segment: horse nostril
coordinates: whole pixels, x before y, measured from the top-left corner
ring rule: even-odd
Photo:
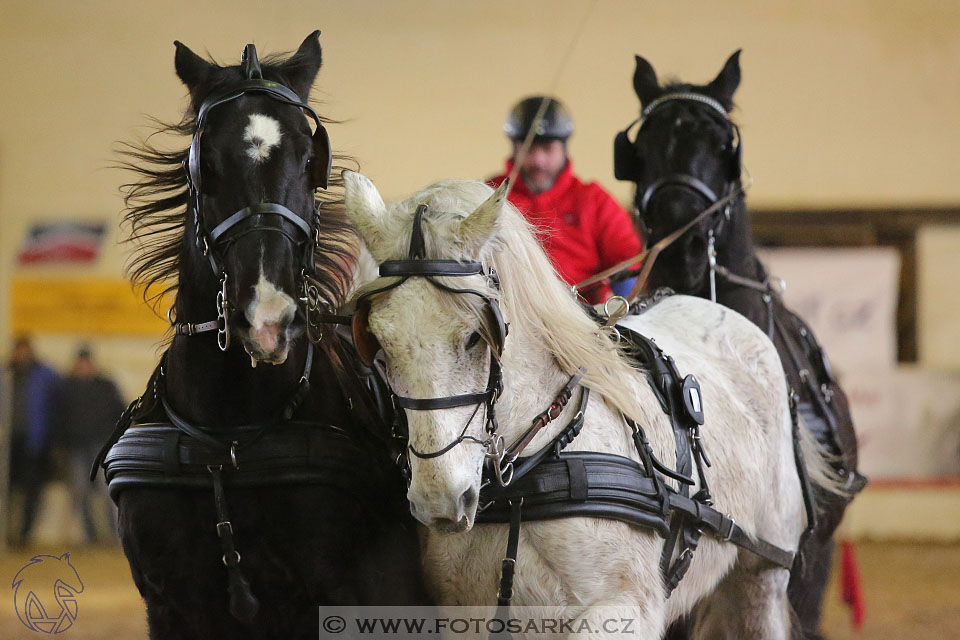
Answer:
[[[465,516],[473,512],[477,505],[478,497],[477,491],[472,485],[460,495],[457,505],[460,515]]]

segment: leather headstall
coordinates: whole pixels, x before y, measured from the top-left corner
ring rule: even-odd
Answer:
[[[717,101],[706,95],[690,92],[668,93],[656,99],[644,108],[640,118],[632,122],[614,138],[614,170],[616,179],[640,183],[644,159],[639,155],[635,140],[630,141],[629,132],[639,121],[642,129],[650,115],[664,105],[674,101],[684,101],[702,104],[720,113],[730,128],[730,135],[734,145],[731,158],[731,169],[726,192],[731,192],[739,181],[742,163],[742,145],[738,126],[731,120],[725,108]],[[637,199],[638,211],[642,219],[646,217],[650,202],[658,192],[667,187],[683,187],[702,197],[710,206],[720,199],[714,191],[701,180],[688,174],[680,173],[673,173],[653,181],[647,185]],[[724,207],[724,216],[718,220],[717,225],[722,224],[722,220],[730,216],[730,206]]]
[[[426,259],[423,231],[423,217],[428,207],[422,203],[415,211],[410,245],[407,259],[389,260],[381,263],[379,271],[381,277],[397,277],[394,282],[359,296],[353,320],[353,335],[358,354],[365,364],[376,367],[386,382],[386,373],[377,357],[382,348],[369,327],[370,300],[373,296],[398,287],[412,277],[424,278],[434,286],[449,293],[476,295],[483,301],[486,324],[485,339],[490,350],[489,373],[486,388],[479,392],[431,398],[415,398],[397,395],[391,391],[394,406],[401,409],[426,411],[476,405],[475,411],[467,421],[458,437],[440,450],[432,452],[420,452],[408,444],[408,451],[417,457],[426,458],[438,457],[464,441],[471,441],[486,447],[488,458],[497,458],[496,463],[502,462],[504,453],[503,439],[497,432],[495,404],[502,391],[502,372],[500,362],[508,330],[496,299],[479,290],[455,288],[440,281],[437,277],[462,277],[482,275],[499,288],[499,281],[494,271],[485,269],[480,262],[445,259]],[[485,409],[484,421],[486,437],[482,440],[466,434],[466,430],[481,406]],[[405,423],[395,425],[400,437],[405,437]],[[397,419],[402,420],[402,412],[398,412]]]
[[[197,246],[207,258],[215,275],[221,280],[217,299],[218,318],[215,322],[194,323],[176,322],[177,334],[190,335],[217,330],[219,347],[225,352],[229,346],[230,337],[227,321],[230,306],[227,297],[228,274],[224,266],[223,256],[238,238],[249,233],[270,232],[280,233],[299,249],[302,256],[301,285],[305,292],[304,298],[309,298],[308,276],[314,271],[313,252],[318,242],[316,227],[317,210],[312,211],[308,220],[279,203],[259,202],[238,210],[211,229],[203,214],[203,183],[201,167],[201,143],[209,114],[217,108],[248,94],[264,95],[278,102],[298,108],[314,121],[315,129],[312,138],[312,150],[310,187],[314,190],[327,188],[332,164],[332,152],[328,135],[320,116],[291,89],[277,82],[263,78],[255,46],[249,43],[244,50],[242,61],[246,78],[227,89],[206,98],[197,110],[196,127],[184,166],[188,185],[189,204],[193,211]]]

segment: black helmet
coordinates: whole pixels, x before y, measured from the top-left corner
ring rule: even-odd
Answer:
[[[543,116],[538,123],[533,142],[545,142],[555,140],[565,141],[574,131],[574,126],[571,116],[563,104],[555,98],[547,96],[532,96],[522,100],[515,105],[510,112],[504,125],[504,131],[509,138],[515,141],[521,141],[526,138],[543,101],[549,101]]]

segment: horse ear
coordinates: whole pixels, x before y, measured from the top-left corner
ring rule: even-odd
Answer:
[[[175,59],[175,69],[178,76],[187,87],[192,98],[196,103],[200,86],[206,82],[212,72],[217,66],[206,61],[180,42],[175,40],[174,44],[176,48]]]
[[[733,95],[739,86],[741,75],[739,61],[739,57],[742,50],[738,49],[731,55],[718,75],[707,87],[707,91],[715,98],[729,111],[733,106]]]
[[[655,70],[647,60],[640,56],[635,55],[636,67],[633,79],[633,85],[642,107],[646,105],[657,97],[661,91]]]
[[[460,223],[455,233],[455,237],[463,244],[475,249],[479,249],[488,241],[495,231],[506,197],[509,186],[509,178],[506,178],[501,184],[484,202]]]
[[[282,65],[282,72],[290,87],[305,103],[309,97],[310,91],[322,64],[322,50],[319,40],[320,30],[316,30],[307,36],[293,56]]]
[[[341,173],[344,184],[344,193],[345,209],[350,222],[357,230],[371,254],[378,258],[375,248],[385,231],[387,208],[377,189],[370,180],[361,174],[350,170],[345,170]]]

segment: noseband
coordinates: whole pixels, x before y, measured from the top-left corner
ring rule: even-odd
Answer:
[[[501,467],[505,454],[504,439],[497,431],[495,404],[503,389],[502,371],[500,361],[508,329],[496,300],[479,290],[453,288],[437,280],[436,277],[463,277],[475,275],[483,275],[499,289],[498,275],[491,269],[485,269],[480,262],[445,259],[426,259],[422,223],[428,205],[420,204],[415,212],[411,239],[407,260],[387,260],[380,265],[379,273],[381,277],[399,277],[395,282],[360,296],[353,322],[354,340],[361,359],[369,365],[376,366],[386,382],[386,376],[381,364],[376,358],[381,349],[376,337],[369,331],[368,322],[371,297],[398,287],[412,277],[421,277],[437,288],[450,293],[475,295],[483,300],[489,333],[490,365],[486,389],[480,392],[430,398],[413,398],[391,393],[394,406],[403,409],[426,411],[477,405],[457,438],[439,450],[431,452],[421,452],[408,444],[408,449],[414,456],[424,459],[435,458],[449,451],[462,442],[471,441],[486,448],[486,456],[493,464],[497,477],[501,478]],[[481,405],[486,413],[484,421],[486,438],[482,440],[465,433]]]
[[[184,166],[188,187],[188,196],[194,215],[196,245],[207,258],[215,275],[219,277],[221,287],[216,299],[217,321],[198,323],[176,322],[176,334],[191,335],[216,330],[219,348],[225,352],[230,346],[228,283],[228,275],[223,258],[239,238],[252,233],[263,232],[279,233],[301,252],[301,285],[309,315],[312,307],[321,305],[317,288],[309,280],[314,269],[313,254],[319,243],[317,224],[318,210],[313,210],[309,222],[280,203],[261,202],[240,209],[208,231],[202,211],[202,175],[200,167],[200,147],[208,114],[214,109],[248,94],[264,95],[278,102],[299,108],[315,122],[316,128],[312,137],[313,157],[311,184],[314,190],[327,188],[332,162],[331,150],[328,135],[318,114],[292,90],[281,84],[263,78],[255,47],[248,43],[242,57],[246,79],[226,90],[207,98],[198,109],[196,127]],[[308,334],[312,328],[308,316]]]

